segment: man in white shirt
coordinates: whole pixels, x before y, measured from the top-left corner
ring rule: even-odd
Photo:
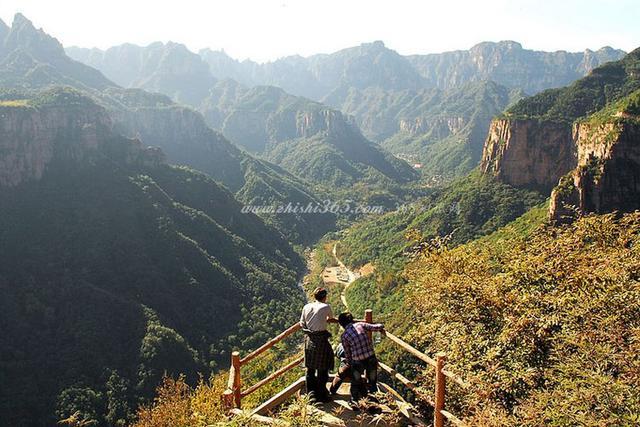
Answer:
[[[300,324],[305,334],[305,366],[307,370],[306,377],[307,392],[315,399],[321,401],[329,401],[329,394],[326,386],[329,376],[329,370],[333,369],[334,361],[334,356],[332,348],[329,342],[330,334],[327,330],[327,323],[337,323],[330,305],[326,304],[327,290],[323,288],[315,288],[314,293],[315,301],[305,305],[301,315]]]

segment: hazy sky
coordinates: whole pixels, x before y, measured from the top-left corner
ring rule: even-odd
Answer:
[[[480,41],[516,40],[528,48],[544,50],[564,50],[577,51],[609,45],[629,51],[640,45],[640,0],[451,0],[437,1],[421,0],[182,0],[178,1],[144,0],[0,0],[0,17],[10,25],[14,14],[20,11],[35,24],[56,37],[66,46],[98,47],[103,48],[127,42],[144,45],[157,40],[182,42],[193,50],[207,47],[224,50],[235,58],[265,61],[292,54],[306,55],[330,52],[365,42],[383,40],[387,46],[405,54],[438,52],[468,48]]]

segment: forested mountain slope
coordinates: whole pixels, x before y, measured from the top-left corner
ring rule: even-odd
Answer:
[[[577,166],[578,148],[574,139],[573,123],[577,120],[595,113],[610,104],[640,89],[640,49],[637,49],[618,61],[609,63],[595,69],[587,76],[564,88],[551,89],[529,98],[523,99],[508,110],[505,115],[497,118],[491,124],[484,150],[481,166],[483,172],[494,176],[503,182],[520,187],[536,188],[548,194],[558,183],[559,179]]]
[[[365,135],[380,143],[387,150],[414,163],[420,164],[420,170],[425,177],[440,180],[462,176],[472,170],[479,163],[485,138],[492,118],[523,96],[521,91],[508,89],[492,81],[467,84],[447,91],[436,89],[393,91],[370,88],[360,91],[354,89],[349,91],[348,97],[341,102],[341,110],[353,116]]]
[[[57,89],[36,94],[5,95],[0,103],[0,249],[4,259],[0,266],[0,323],[3,329],[0,360],[0,418],[4,426],[50,425],[80,409],[113,426],[129,417],[141,399],[150,397],[164,373],[185,373],[190,380],[228,360],[228,349],[253,347],[292,322],[303,297],[296,284],[303,262],[277,231],[252,214],[241,213],[242,206],[230,192],[202,173],[165,164],[163,153],[116,134],[106,111],[75,91]]]
[[[637,395],[639,367],[638,340],[640,305],[639,254],[640,218],[638,212],[621,215],[605,215],[582,218],[573,225],[561,227],[543,226],[523,234],[516,228],[501,232],[499,238],[475,242],[451,250],[425,241],[405,271],[407,277],[405,308],[412,311],[405,334],[414,344],[430,353],[445,351],[450,368],[473,384],[468,390],[451,387],[453,403],[449,409],[465,415],[470,425],[499,426],[583,425],[635,425],[640,417],[640,402]]]
[[[416,178],[415,172],[404,162],[395,158],[364,138],[357,127],[350,122],[343,114],[318,103],[290,95],[278,88],[266,86],[247,89],[233,81],[227,80],[216,85],[211,91],[202,108],[204,114],[213,126],[220,129],[226,137],[253,152],[257,153],[290,171],[315,182],[340,188],[347,188],[360,181],[373,185],[386,182],[390,184],[401,184]]]
[[[94,69],[66,57],[64,50],[58,41],[35,27],[21,15],[17,15],[14,23],[0,43],[0,82],[5,90],[18,87],[29,88],[44,88],[54,85],[68,85],[84,92],[108,109],[120,133],[133,138],[139,138],[146,144],[161,147],[167,155],[169,163],[178,163],[193,167],[208,174],[231,189],[243,203],[265,206],[284,206],[289,203],[312,204],[321,203],[308,183],[267,162],[259,160],[240,150],[219,134],[207,127],[201,115],[191,109],[173,102],[168,97],[139,90],[121,88]],[[309,215],[289,214],[278,216],[263,213],[263,217],[279,228],[283,233],[296,242],[307,242],[316,239],[334,226],[335,219],[331,214]],[[182,76],[175,76],[177,80],[186,85],[191,84]]]
[[[437,181],[449,180],[469,172],[480,161],[481,143],[491,118],[526,93],[536,93],[547,88],[561,86],[583,76],[596,66],[621,57],[624,52],[609,48],[579,53],[530,51],[515,42],[481,43],[468,50],[428,55],[402,56],[378,41],[326,54],[320,54],[306,58],[294,56],[263,64],[235,61],[223,52],[204,50],[197,54],[176,43],[155,43],[148,46],[120,45],[104,51],[97,49],[68,48],[67,52],[73,57],[100,70],[123,86],[153,89],[199,109],[217,129],[221,129],[228,115],[224,113],[244,92],[243,87],[256,88],[267,85],[279,87],[291,94],[306,97],[353,116],[366,137],[376,142],[385,142],[384,147],[403,159],[420,164],[425,177]],[[281,145],[277,158],[297,171],[308,164],[287,161],[283,156],[296,159],[306,152],[328,159],[335,154],[330,146],[320,145],[317,138],[311,145],[291,144]],[[268,144],[273,138],[273,130],[251,125],[239,129],[251,134],[251,144]],[[238,116],[261,121],[267,109],[276,108],[272,99],[262,104],[252,104]],[[246,135],[226,134],[233,142],[246,146]],[[324,168],[324,163],[311,162],[312,168]],[[189,93],[190,88],[197,88],[197,95]],[[334,183],[343,177],[330,177]],[[317,176],[322,171],[316,170],[310,175]],[[241,84],[228,83],[229,78]],[[343,174],[352,175],[342,167]],[[233,121],[230,126],[239,127]]]

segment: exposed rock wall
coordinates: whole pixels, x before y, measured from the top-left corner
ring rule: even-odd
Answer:
[[[537,189],[544,192],[549,192],[558,182],[560,178],[576,166],[576,155],[570,125],[562,122],[556,122],[535,120],[500,118],[492,121],[484,148],[481,164],[482,173],[493,175],[502,182],[518,187]]]
[[[87,162],[103,151],[105,144],[115,142],[122,144],[118,152],[122,153],[124,161],[130,163],[140,163],[146,166],[164,163],[164,156],[160,150],[143,147],[139,141],[123,139],[111,131],[111,121],[104,110],[96,106],[67,106],[63,105],[38,108],[23,106],[0,107],[0,186],[14,187],[26,181],[41,179],[48,165],[55,159]]]
[[[616,210],[629,211],[640,209],[640,126],[637,121],[613,120],[609,122],[597,124],[586,122],[574,124],[573,137],[577,146],[578,163],[576,168],[562,180],[560,184],[552,193],[549,213],[550,219],[561,222],[570,219],[577,213],[604,213]]]
[[[353,132],[353,126],[343,114],[334,110],[322,108],[306,108],[301,110],[291,109],[286,109],[278,111],[255,111],[237,110],[232,112],[225,120],[222,130],[223,134],[236,143],[255,153],[263,153],[273,146],[279,143],[300,138],[309,138],[321,133],[342,136]]]
[[[452,116],[432,118],[418,117],[412,120],[402,119],[399,122],[398,127],[401,132],[404,132],[412,136],[418,136],[429,132],[433,137],[441,139],[460,132],[463,130],[467,123],[464,117]]]
[[[221,181],[233,192],[238,191],[245,183],[244,172],[239,165],[243,156],[239,150],[227,141],[218,133],[209,128],[200,114],[188,108],[175,106],[164,108],[139,108],[126,111],[117,111],[111,112],[117,131],[127,137],[140,139],[144,144],[159,147],[167,156],[171,163],[189,166],[208,174],[217,180]]]

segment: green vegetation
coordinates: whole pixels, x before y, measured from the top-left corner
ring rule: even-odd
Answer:
[[[636,425],[640,419],[640,401],[637,394],[638,380],[638,336],[640,313],[640,283],[638,279],[640,215],[635,213],[617,217],[610,215],[583,218],[573,225],[560,228],[544,226],[525,237],[514,234],[505,237],[504,245],[480,244],[464,245],[452,250],[440,245],[425,244],[405,273],[411,286],[406,305],[415,320],[407,329],[406,336],[429,353],[446,350],[451,369],[467,378],[473,386],[467,391],[456,391],[454,412],[471,417],[471,425],[503,426],[576,425],[592,426],[609,425]]]
[[[523,96],[521,91],[508,89],[493,82],[480,82],[467,84],[447,91],[432,89],[392,92],[373,87],[360,92],[352,90],[342,107],[345,112],[353,114],[365,133],[391,152],[421,165],[421,172],[427,178],[442,182],[469,173],[480,161],[484,141],[492,118]]]
[[[437,237],[447,237],[449,243],[458,245],[491,233],[515,219],[543,201],[542,196],[537,193],[513,188],[482,175],[477,171],[464,178],[458,179],[447,187],[437,191],[411,206],[379,217],[363,221],[350,228],[339,246],[340,257],[347,265],[358,267],[370,262],[376,266],[374,274],[356,281],[348,290],[346,296],[353,310],[359,314],[368,308],[374,309],[377,315],[384,319],[398,311],[402,305],[408,284],[402,272],[408,260],[408,251],[421,240]]]
[[[518,219],[490,234],[462,245],[452,245],[450,240],[425,236],[419,241],[415,238],[406,258],[408,263],[399,273],[362,279],[350,288],[347,299],[359,309],[374,308],[377,318],[386,321],[389,327],[429,354],[446,351],[450,370],[461,375],[472,384],[470,390],[450,387],[449,410],[466,417],[471,425],[503,426],[576,425],[635,425],[640,419],[640,401],[637,396],[639,360],[637,354],[640,306],[639,253],[640,219],[639,213],[583,217],[571,226],[553,227],[545,224],[547,208],[544,204],[530,210]],[[432,390],[432,371],[421,367],[383,341],[379,351],[385,361],[392,363],[402,372],[420,371],[418,385]]]
[[[365,139],[357,128],[340,112],[307,99],[290,95],[278,88],[267,86],[248,89],[232,81],[223,81],[214,86],[201,109],[211,125],[219,129],[231,141],[301,177],[315,184],[321,185],[330,189],[347,190],[360,182],[377,189],[387,189],[391,186],[405,183],[413,180],[418,176],[407,164],[393,157]],[[352,197],[358,196],[354,191]]]
[[[130,161],[132,141],[105,132],[98,135],[99,148],[89,161],[78,161],[74,154],[83,149],[71,127],[64,138],[57,141],[55,156],[41,180],[0,190],[0,250],[5,258],[0,266],[0,324],[4,325],[0,346],[4,350],[1,359],[0,417],[10,425],[20,425],[23,420],[46,425],[75,415],[93,420],[100,425],[124,425],[140,402],[151,397],[164,372],[173,375],[183,373],[189,384],[228,363],[230,349],[253,349],[297,320],[304,297],[296,285],[303,262],[279,233],[254,215],[241,213],[242,206],[230,192],[205,175],[183,167],[162,166],[142,167]],[[27,112],[40,115],[46,108],[57,108],[55,103]],[[71,124],[75,110],[66,109]]]
[[[517,189],[498,182],[475,171],[466,177],[460,178],[445,188],[435,191],[430,195],[412,205],[389,214],[360,223],[351,228],[340,246],[340,253],[347,265],[358,266],[371,262],[396,268],[402,265],[402,255],[411,243],[406,238],[407,232],[416,231],[423,237],[430,237],[451,235],[452,243],[460,244],[489,233],[510,222],[543,200],[538,193]]]
[[[587,117],[584,122],[595,125],[601,125],[607,123],[640,123],[640,89],[617,101],[611,103],[599,111]]]
[[[548,90],[529,98],[524,99],[508,110],[507,114],[511,117],[520,118],[529,118],[536,117],[548,120],[561,120],[569,122],[596,112],[612,102],[628,95],[640,88],[640,49],[637,49],[618,61],[608,63],[595,69],[587,76],[564,88]]]

